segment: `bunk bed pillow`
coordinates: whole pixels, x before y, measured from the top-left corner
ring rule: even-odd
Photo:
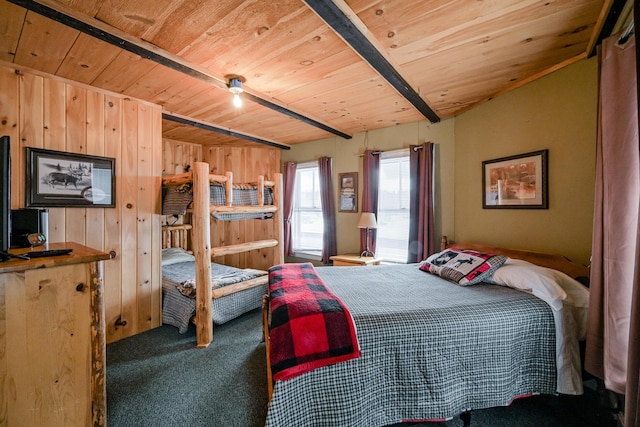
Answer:
[[[430,257],[419,265],[420,270],[434,274],[453,282],[462,286],[470,286],[481,282],[492,274],[497,269],[505,263],[508,257],[469,250],[451,249],[447,249]]]
[[[191,190],[192,186],[190,183],[173,186],[167,186],[163,187],[162,214],[165,215],[184,215],[193,198],[193,194]]]
[[[162,250],[162,266],[172,265],[173,264],[185,262],[194,262],[195,260],[194,255],[180,248],[166,248]]]

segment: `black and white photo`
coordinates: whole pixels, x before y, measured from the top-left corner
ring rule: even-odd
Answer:
[[[27,148],[27,194],[26,207],[115,207],[115,160],[111,158],[32,148]]]

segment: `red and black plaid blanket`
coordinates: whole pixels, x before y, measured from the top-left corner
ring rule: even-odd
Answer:
[[[320,367],[359,357],[360,353],[353,318],[341,300],[327,288],[311,263],[283,264],[272,267],[269,271],[269,284],[271,323],[270,332],[270,359],[274,380],[286,380]]]

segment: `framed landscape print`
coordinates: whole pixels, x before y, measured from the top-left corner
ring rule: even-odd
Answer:
[[[482,162],[482,179],[483,209],[548,209],[548,149],[534,152],[491,160]]]

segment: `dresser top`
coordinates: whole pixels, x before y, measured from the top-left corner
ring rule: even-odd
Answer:
[[[36,258],[25,260],[17,258],[11,258],[6,261],[0,262],[0,273],[19,272],[40,268],[45,268],[91,262],[111,259],[110,254],[99,251],[74,242],[66,242],[62,243],[49,243],[47,247],[23,248],[9,250],[9,254],[20,255],[47,249],[72,249],[71,253],[64,255]]]

